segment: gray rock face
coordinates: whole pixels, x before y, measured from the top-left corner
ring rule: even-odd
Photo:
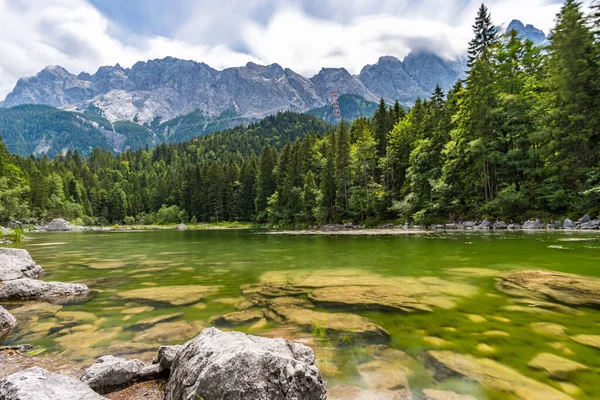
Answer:
[[[166,391],[166,400],[194,400],[200,398],[215,400],[220,399],[289,400],[326,400],[326,392],[320,371],[314,365],[314,354],[310,348],[281,339],[270,339],[251,336],[238,332],[230,332],[226,333],[214,328],[205,329],[198,337],[186,343],[173,362],[170,379]]]
[[[50,231],[69,231],[73,229],[73,228],[70,223],[69,223],[63,219],[53,219],[45,228],[45,230]]]
[[[177,345],[173,346],[163,346],[159,347],[158,353],[154,362],[160,364],[161,367],[166,370],[170,370],[173,362],[178,353],[182,350],[183,346],[181,345]]]
[[[531,230],[544,229],[544,225],[537,220],[529,220],[523,224],[522,229],[529,230]]]
[[[571,220],[568,218],[566,218],[563,223],[563,228],[566,229],[571,229],[575,228],[575,223]]]
[[[530,24],[524,25],[521,21],[517,20],[511,21],[506,30],[506,32],[510,32],[511,30],[515,30],[520,38],[530,40],[537,45],[543,45],[547,40],[547,36],[543,31],[536,28]]]
[[[480,223],[477,228],[479,229],[483,229],[485,230],[493,228],[492,227],[492,223],[488,220],[486,219]]]
[[[136,382],[155,379],[159,377],[162,370],[159,364],[149,364],[139,360],[122,358],[117,358],[111,355],[108,355],[97,359],[93,365],[86,369],[80,380],[87,384],[95,391],[99,393],[107,393],[131,385]]]
[[[463,75],[464,61],[448,61],[426,51],[407,55],[403,62],[393,57],[382,57],[375,65],[367,65],[358,76],[352,76],[345,68],[324,68],[310,79],[275,64],[265,66],[249,63],[245,66],[218,71],[203,63],[169,57],[137,63],[127,70],[119,65],[100,67],[95,74],[82,73],[75,75],[58,66],[48,67],[33,77],[21,79],[13,90],[0,105],[7,107],[23,104],[44,104],[56,107],[70,106],[85,109],[92,105],[101,109],[105,117],[112,121],[138,119],[139,123],[149,122],[159,115],[165,121],[200,109],[205,116],[216,117],[225,112],[234,112],[248,119],[259,118],[286,110],[305,112],[331,103],[331,90],[336,89],[340,95],[358,95],[372,102],[384,98],[390,102],[398,101],[410,105],[419,97],[428,97],[437,83],[446,91]]]
[[[55,282],[45,282],[27,278],[23,278],[4,282],[0,284],[0,300],[29,299],[47,299],[57,297],[75,297],[84,296],[88,294],[90,290],[86,285],[69,283]]]
[[[28,252],[22,249],[0,248],[0,282],[4,282],[24,278],[37,278],[43,274],[43,269],[38,265],[34,261]]]
[[[106,398],[94,392],[90,387],[74,378],[68,376],[56,374],[37,367],[33,367],[9,376],[0,381],[0,399],[6,400],[100,400]]]
[[[376,93],[385,99],[390,102],[397,100],[401,102],[412,102],[417,98],[425,98],[430,94],[406,71],[402,62],[398,58],[388,56],[386,57],[381,57],[376,64],[365,66],[360,73],[359,79],[371,92]],[[419,68],[414,68],[416,73]]]
[[[372,101],[377,101],[378,97],[370,91],[360,79],[351,75],[345,68],[323,68],[319,73],[310,79],[315,88],[317,93],[321,98],[325,99],[327,103],[331,103],[331,93],[335,88],[340,94],[352,94],[361,96],[366,99]]]
[[[429,96],[434,90],[437,84],[447,93],[459,79],[465,79],[467,70],[466,59],[460,58],[453,60],[445,60],[433,53],[425,51],[410,52],[403,61],[403,65],[408,74],[416,80]]]

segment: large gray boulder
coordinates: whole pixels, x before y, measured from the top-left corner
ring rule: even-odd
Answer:
[[[590,222],[593,219],[587,214],[584,215],[584,216],[577,221],[580,224],[582,224]]]
[[[17,321],[16,318],[1,306],[0,307],[0,345],[9,332],[11,328],[15,326]]]
[[[55,282],[45,282],[33,279],[24,278],[0,283],[0,300],[29,299],[49,299],[57,297],[81,297],[89,294],[90,290],[86,285],[82,284]]]
[[[563,223],[563,228],[566,229],[574,229],[575,227],[575,223],[571,220],[568,218],[566,218]]]
[[[97,359],[93,365],[86,369],[80,380],[87,384],[95,391],[99,393],[107,393],[133,384],[137,382],[156,379],[161,376],[162,369],[159,364],[149,364],[139,360],[122,358],[119,358],[109,355]]]
[[[537,219],[535,220],[530,220],[524,223],[522,229],[527,230],[533,230],[544,229],[544,225],[537,220]]]
[[[591,230],[600,229],[600,220],[598,219],[583,223],[579,226],[579,229],[587,230]]]
[[[0,399],[7,400],[101,400],[106,398],[94,392],[90,387],[74,378],[68,376],[56,374],[37,367],[33,367],[9,376],[0,381]]]
[[[45,228],[45,230],[50,231],[69,231],[73,229],[73,226],[65,220],[63,219],[53,219]]]
[[[301,344],[292,343],[286,340],[264,338],[247,335],[240,332],[223,332],[214,328],[209,328],[185,344],[174,359],[166,392],[166,400],[196,400],[200,398],[214,400],[240,400],[244,399],[263,400],[326,400],[326,390],[319,370],[314,364],[314,355],[311,349]]]
[[[24,278],[38,278],[44,271],[40,266],[36,264],[28,252],[22,249],[4,248],[0,248],[0,282],[9,281]]]

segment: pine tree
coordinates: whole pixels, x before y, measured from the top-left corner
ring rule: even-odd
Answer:
[[[388,141],[388,135],[391,129],[391,121],[390,114],[388,110],[385,102],[383,98],[382,98],[376,111],[373,118],[373,129],[374,137],[377,143],[377,154],[378,158],[384,157],[386,153],[386,149]]]
[[[337,212],[340,217],[343,218],[347,217],[349,212],[348,205],[349,191],[351,183],[350,152],[350,143],[348,129],[346,122],[342,121],[339,126],[337,135],[336,148],[336,158],[335,156],[336,166],[335,177],[337,185],[336,200],[337,198]]]
[[[257,186],[256,192],[255,209],[258,221],[263,223],[266,219],[266,213],[269,197],[275,192],[277,183],[274,173],[277,160],[277,152],[272,146],[266,145],[261,152],[258,163]]]
[[[482,4],[473,27],[475,36],[470,42],[468,64],[470,68],[467,80],[466,94],[458,116],[460,120],[456,140],[461,154],[468,157],[471,169],[464,178],[464,183],[471,182],[479,182],[482,188],[483,198],[479,199],[475,198],[469,199],[470,208],[478,208],[482,202],[494,200],[498,192],[497,151],[498,144],[495,118],[492,111],[496,103],[496,96],[494,92],[494,78],[493,57],[498,41],[497,31],[492,22],[491,17],[486,6]]]
[[[335,217],[336,206],[336,186],[335,173],[336,135],[332,131],[324,140],[324,152],[325,164],[321,172],[320,183],[320,187],[321,195],[319,204],[320,212],[319,212],[321,220],[328,222],[333,221]]]
[[[577,193],[585,188],[588,168],[598,165],[600,118],[600,95],[598,88],[599,65],[593,42],[593,35],[587,24],[579,3],[574,0],[567,0],[557,17],[557,24],[551,34],[551,43],[548,48],[549,55],[547,63],[547,81],[550,117],[546,150],[546,191],[549,207],[555,211],[564,211],[576,199]],[[566,195],[555,196],[562,192]]]

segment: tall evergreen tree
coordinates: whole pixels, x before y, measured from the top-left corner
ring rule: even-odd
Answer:
[[[258,221],[265,221],[267,216],[266,213],[269,198],[275,191],[277,183],[275,178],[274,171],[277,161],[277,151],[271,146],[266,144],[261,153],[258,162],[258,168],[256,192],[255,207]]]
[[[567,0],[557,16],[557,24],[551,35],[551,43],[548,48],[547,77],[549,119],[548,139],[546,143],[546,177],[549,207],[557,211],[565,210],[571,203],[577,201],[578,193],[585,188],[588,168],[598,165],[600,124],[600,95],[597,80],[600,73],[597,54],[593,42],[593,36],[584,16],[580,4],[574,0]]]
[[[336,163],[335,172],[335,176],[337,184],[337,191],[336,195],[337,203],[337,209],[338,215],[342,218],[348,217],[349,210],[348,207],[349,191],[351,183],[350,147],[349,133],[347,125],[345,121],[342,121],[339,126],[337,135],[336,148],[336,155],[335,159]]]

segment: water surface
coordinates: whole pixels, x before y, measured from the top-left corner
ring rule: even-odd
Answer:
[[[13,304],[6,308],[16,309],[21,324],[8,343],[30,343],[70,359],[87,361],[104,354],[135,354],[147,359],[160,344],[182,343],[211,322],[210,318],[234,311],[244,285],[258,283],[267,276],[337,270],[368,277],[430,277],[475,287],[474,293],[453,298],[456,304],[452,309],[433,308],[433,312],[409,313],[336,309],[361,315],[387,330],[391,336],[390,347],[407,353],[412,359],[403,365],[408,369],[411,388],[436,387],[474,394],[480,398],[505,399],[507,395],[457,380],[435,383],[421,361],[424,351],[445,349],[460,353],[491,358],[527,376],[563,391],[565,386],[528,367],[527,363],[539,353],[552,353],[584,364],[592,370],[574,374],[566,380],[573,398],[587,399],[600,398],[600,350],[574,342],[568,336],[583,334],[600,334],[600,310],[579,307],[580,314],[554,312],[540,314],[504,309],[508,306],[530,307],[497,290],[494,275],[485,270],[546,269],[600,278],[600,235],[589,233],[436,233],[405,236],[299,236],[269,235],[245,230],[235,231],[212,231],[83,232],[34,234],[22,245],[47,272],[45,280],[84,282],[97,294],[87,302],[58,306]],[[365,386],[357,370],[358,365],[369,361],[370,354],[365,343],[332,341],[317,329],[297,329],[270,321],[266,324],[240,326],[244,332],[269,336],[284,336],[307,343],[314,348],[328,384],[346,383]],[[118,295],[138,288],[161,294],[160,287],[183,288],[179,300],[122,297]],[[553,337],[534,331],[530,325],[535,322],[551,322],[566,326],[568,337]],[[184,286],[211,288],[190,302]],[[162,321],[163,332],[157,329],[144,336],[148,329]],[[488,332],[505,332],[496,336]]]

